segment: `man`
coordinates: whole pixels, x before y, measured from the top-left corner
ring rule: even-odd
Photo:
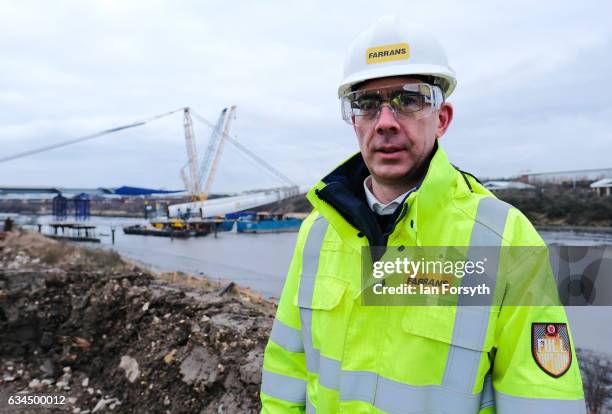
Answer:
[[[486,306],[463,306],[462,298],[453,306],[368,306],[364,299],[366,266],[384,258],[390,252],[400,252],[415,246],[487,246],[497,253],[488,269],[489,276],[502,268],[501,247],[545,245],[522,213],[497,199],[473,177],[453,167],[437,142],[446,132],[453,118],[453,108],[446,100],[456,87],[455,75],[438,43],[428,35],[411,29],[409,23],[385,17],[355,39],[345,61],[344,79],[339,89],[343,118],[353,126],[361,150],[320,181],[307,195],[315,209],[302,226],[264,358],[261,393],[262,413],[429,413],[464,414],[585,413],[580,374],[562,306],[512,306],[505,295],[503,303],[486,302]],[[514,286],[504,288],[504,292],[513,292]]]

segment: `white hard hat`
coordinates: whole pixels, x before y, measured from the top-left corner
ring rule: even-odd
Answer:
[[[450,96],[456,85],[455,71],[449,66],[446,54],[439,42],[430,34],[412,27],[409,22],[394,16],[387,16],[381,18],[372,26],[364,31],[353,41],[346,55],[344,66],[344,77],[339,87],[338,92],[339,97],[350,91],[353,86],[366,80],[392,76],[415,75],[433,76],[435,83],[440,86],[446,97]]]

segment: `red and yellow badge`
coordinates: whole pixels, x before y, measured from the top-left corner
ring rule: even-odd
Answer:
[[[561,377],[569,370],[572,360],[571,346],[567,326],[565,323],[532,323],[532,354],[538,366],[546,373],[555,378]]]

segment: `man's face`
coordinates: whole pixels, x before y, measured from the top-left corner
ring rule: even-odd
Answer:
[[[367,166],[374,179],[383,184],[391,185],[405,183],[407,178],[422,165],[432,151],[436,138],[443,135],[452,117],[452,108],[445,102],[440,109],[424,117],[400,115],[395,115],[389,105],[385,104],[381,109],[379,117],[368,122],[357,122],[354,127],[358,139],[360,150]],[[422,81],[408,77],[391,77],[365,81],[358,90],[385,88],[397,86],[399,91],[405,83],[421,83]]]

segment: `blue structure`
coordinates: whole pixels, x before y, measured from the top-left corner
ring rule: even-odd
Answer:
[[[124,196],[140,196],[158,194],[171,194],[176,193],[183,192],[183,190],[167,190],[153,189],[137,187],[125,186],[113,189],[113,194]]]
[[[299,231],[302,220],[293,218],[287,219],[278,219],[271,218],[267,219],[262,219],[253,221],[249,220],[241,221],[237,221],[237,233],[267,233],[290,232],[295,232]]]
[[[73,198],[75,210],[75,220],[88,220],[90,217],[90,197],[88,194],[82,193]]]
[[[254,219],[258,213],[255,211],[247,210],[249,211],[245,211],[233,213],[229,213],[225,214],[225,218],[230,219]]]
[[[53,215],[55,221],[62,221],[66,220],[68,213],[68,202],[67,198],[59,194],[53,198],[52,205]]]

